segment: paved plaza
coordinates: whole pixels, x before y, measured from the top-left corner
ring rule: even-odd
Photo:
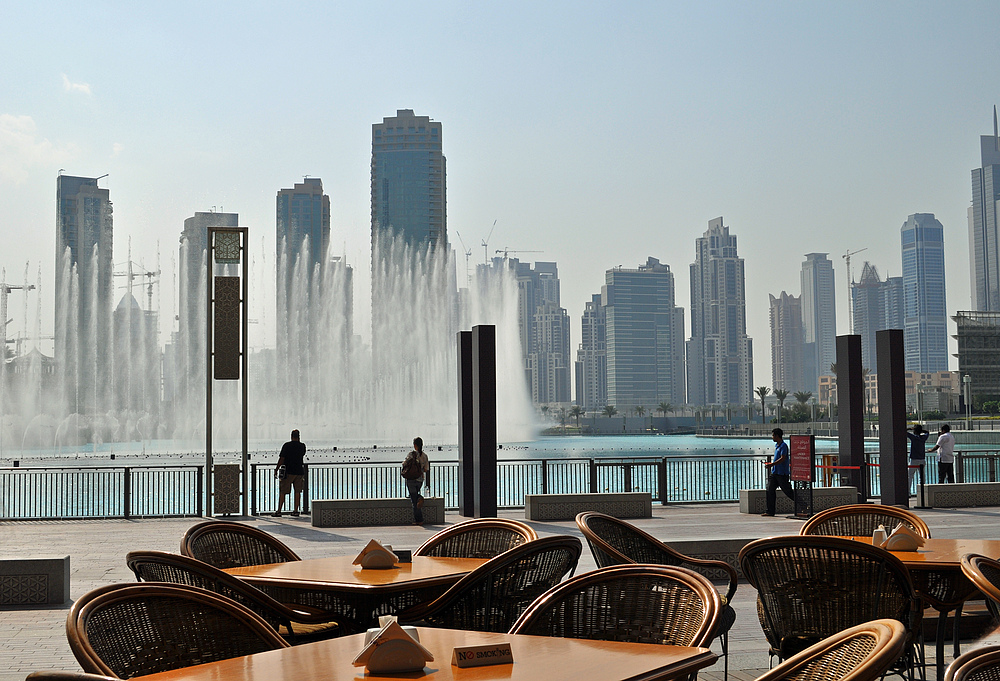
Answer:
[[[125,564],[125,555],[134,549],[179,552],[180,539],[186,530],[201,519],[7,522],[0,523],[0,557],[71,556],[71,597],[75,599],[94,588],[116,582],[135,581]],[[60,606],[5,609],[0,612],[0,681],[21,681],[28,672],[44,669],[80,670],[64,636],[68,603]],[[749,539],[798,532],[801,521],[739,514],[737,503],[654,506],[652,518],[631,522],[666,541],[726,539]],[[300,518],[257,518],[244,520],[279,537],[304,558],[356,554],[372,537],[398,548],[414,548],[445,525],[341,528],[313,528],[307,515]],[[738,681],[756,678],[768,667],[767,647],[756,615],[755,590],[742,581],[733,603],[739,617],[730,635],[730,677]],[[946,538],[1000,539],[1000,508],[917,510],[931,528],[932,536]],[[583,539],[574,522],[528,522],[541,536],[569,534]],[[722,681],[722,660],[698,676],[706,681]],[[577,573],[596,568],[586,541]],[[500,515],[523,520],[523,511],[504,511]],[[447,524],[464,520],[458,515],[448,514]],[[928,646],[928,661],[934,660],[933,644]],[[717,641],[713,647],[719,653]]]

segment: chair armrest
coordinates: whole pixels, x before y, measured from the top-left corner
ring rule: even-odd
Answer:
[[[729,583],[727,591],[724,595],[728,603],[731,603],[738,586],[738,574],[735,568],[724,561],[712,559],[700,559],[684,555],[682,557],[684,563],[703,568],[715,569],[719,569],[727,573],[729,577]]]

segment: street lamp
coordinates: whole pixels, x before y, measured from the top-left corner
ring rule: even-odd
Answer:
[[[918,418],[918,422],[922,422],[922,387],[923,387],[921,383],[916,383],[916,389],[917,393],[916,395]]]
[[[971,431],[971,401],[970,397],[971,387],[971,378],[967,373],[963,378],[966,413],[966,429]]]

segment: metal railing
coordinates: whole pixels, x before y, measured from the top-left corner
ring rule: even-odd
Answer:
[[[77,519],[202,516],[204,509],[204,466],[168,466],[0,468],[0,520]],[[498,462],[498,508],[522,508],[526,494],[647,491],[656,503],[685,503],[738,501],[740,489],[762,489],[766,483],[766,470],[760,456],[720,457],[689,457],[680,456],[612,459],[542,459],[502,460]],[[309,463],[303,511],[313,499],[401,498],[406,494],[398,463],[379,462]],[[1000,450],[956,452],[956,482],[996,482],[1000,473]],[[251,463],[249,511],[254,515],[272,512],[277,507],[278,486],[273,477],[273,465]],[[459,462],[445,461],[431,464],[432,494],[443,497],[446,509],[458,509]],[[870,497],[880,495],[878,453],[865,455]],[[816,455],[816,479],[839,487],[841,476],[818,467],[830,463],[831,452]],[[927,483],[937,482],[937,458],[928,454],[925,472]]]

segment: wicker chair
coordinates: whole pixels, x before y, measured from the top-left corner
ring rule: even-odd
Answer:
[[[414,551],[414,556],[438,556],[445,557],[492,558],[508,550],[538,538],[536,532],[527,524],[514,520],[490,518],[479,518],[457,523],[435,534]]]
[[[268,533],[245,524],[223,521],[209,521],[191,527],[184,535],[181,544],[181,553],[186,556],[197,559],[221,569],[278,563],[301,560],[292,549]]]
[[[554,587],[532,603],[511,628],[510,633],[572,638],[688,646],[705,646],[711,640],[718,621],[721,600],[713,585],[702,575],[681,567],[630,564],[608,567],[580,575]]]
[[[944,676],[944,681],[1000,681],[1000,646],[985,646],[968,652],[955,659],[948,667]]]
[[[290,646],[262,618],[234,601],[202,589],[163,583],[115,584],[89,592],[74,603],[67,617],[67,639],[76,658],[86,672],[128,678],[271,650]]]
[[[931,537],[930,529],[924,521],[914,513],[906,509],[896,507],[870,504],[854,504],[827,509],[816,514],[801,527],[799,535],[823,535],[847,537],[860,536],[871,536],[880,525],[884,525],[887,530],[891,531],[902,522],[924,539]]]
[[[896,620],[882,619],[855,626],[832,636],[808,648],[759,677],[756,681],[876,681],[904,654],[907,638],[905,627]]]
[[[699,559],[681,554],[656,538],[631,524],[611,516],[595,512],[583,512],[576,517],[577,524],[587,541],[599,567],[624,564],[643,563],[686,567],[714,579],[727,579],[728,583],[713,639],[719,637],[724,661],[724,676],[728,679],[728,633],[736,619],[736,613],[730,604],[737,589],[738,577],[735,568],[721,560]]]
[[[909,648],[906,660],[908,672],[923,662],[919,642],[922,606],[906,567],[888,551],[848,539],[818,536],[786,536],[761,539],[749,543],[740,552],[739,559],[744,576],[758,590],[758,613],[773,656],[785,660],[827,637],[870,620],[888,618],[901,622],[907,628]]]
[[[985,601],[988,608],[995,621],[1000,621],[1000,561],[977,554],[967,554],[961,558],[961,568],[963,573],[986,598]]]
[[[127,554],[126,563],[139,581],[179,584],[205,589],[234,600],[257,614],[266,621],[284,638],[294,644],[335,637],[344,633],[338,626],[333,614],[318,610],[307,610],[301,605],[290,607],[277,601],[269,595],[237,578],[194,558],[157,551],[138,551]]]
[[[536,598],[558,583],[567,574],[576,568],[583,546],[578,538],[567,536],[553,536],[535,540],[514,548],[488,561],[463,577],[439,597],[428,603],[416,605],[397,614],[400,623],[419,623],[425,626],[506,633],[515,621]]]

